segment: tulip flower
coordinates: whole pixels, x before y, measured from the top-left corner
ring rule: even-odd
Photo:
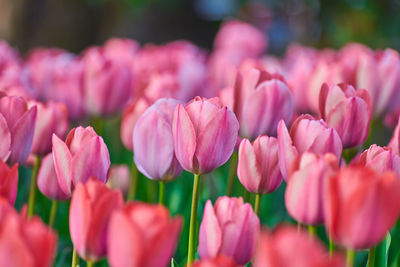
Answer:
[[[303,224],[313,225],[324,224],[324,202],[325,198],[324,189],[331,175],[333,175],[339,168],[338,159],[332,154],[319,155],[307,152],[297,158],[292,167],[292,172],[288,177],[285,195],[285,203],[288,213],[297,221]]]
[[[51,150],[52,146],[51,139],[53,133],[64,140],[69,125],[68,120],[68,114],[66,105],[62,103],[50,102],[45,104],[40,102],[34,101],[29,101],[27,105],[31,107],[36,105],[37,109],[37,117],[34,134],[33,141],[32,153],[42,156],[48,154]]]
[[[400,214],[400,196],[398,193],[400,189],[400,179],[395,173],[391,172],[377,173],[371,169],[361,166],[350,166],[345,168],[329,179],[325,196],[325,223],[327,232],[337,244],[341,245],[348,249],[355,250],[371,248],[383,240],[387,233],[395,223]]]
[[[192,267],[222,267],[220,266],[229,267],[239,267],[240,265],[235,264],[235,263],[231,258],[221,255],[219,255],[212,259],[208,259],[195,261]]]
[[[129,189],[130,185],[130,175],[128,166],[124,165],[111,165],[109,174],[109,178],[106,185],[111,189],[119,189],[125,198],[128,194]]]
[[[202,221],[200,227],[198,252],[201,259],[210,259],[220,255],[224,255],[232,258],[236,264],[244,265],[251,259],[255,250],[257,237],[258,237],[260,225],[258,217],[253,211],[249,203],[243,203],[243,198],[230,198],[225,196],[217,199],[213,208],[211,201],[208,200],[205,207]]]
[[[319,99],[319,108],[321,116],[331,128],[335,128],[342,140],[343,147],[347,148],[356,146],[362,144],[368,136],[369,130],[369,126],[371,115],[371,103],[369,94],[366,90],[360,89],[356,91],[352,86],[345,84],[334,85],[329,87],[327,84],[323,84],[321,88]]]
[[[0,159],[0,196],[6,198],[11,205],[14,205],[16,199],[18,187],[18,164],[14,164],[11,168],[4,162]]]
[[[388,145],[388,147],[392,149],[397,155],[400,155],[400,144],[399,140],[400,136],[399,134],[400,130],[400,117],[398,117],[398,119],[397,124],[393,132],[392,138],[391,139]]]
[[[385,147],[381,147],[374,144],[370,146],[370,148],[362,153],[359,159],[359,164],[364,165],[374,170],[378,173],[382,173],[388,171],[393,171],[400,175],[400,156],[394,152],[391,148]]]
[[[130,202],[122,209],[112,214],[110,221],[108,233],[108,250],[107,254],[109,263],[111,267],[138,266],[146,266],[150,267],[167,266],[173,256],[179,237],[182,225],[182,219],[179,217],[171,218],[169,214],[168,209],[163,206],[136,202]]]
[[[2,140],[0,148],[0,157],[3,161],[7,161],[11,164],[16,163],[23,164],[27,159],[32,149],[32,145],[36,118],[37,108],[35,107],[28,109],[27,103],[20,97],[2,95],[0,98],[0,139]]]
[[[85,184],[79,183],[76,187],[72,195],[69,214],[69,223],[71,239],[75,249],[80,256],[89,262],[96,261],[107,255],[107,235],[109,228],[109,222],[113,211],[123,207],[123,200],[121,192],[117,190],[111,190],[103,183],[95,178],[91,178]]]
[[[255,254],[253,266],[256,267],[285,267],[289,266],[304,267],[343,267],[345,266],[343,258],[339,255],[329,256],[324,247],[316,238],[310,238],[304,231],[299,231],[294,227],[288,226],[280,226],[271,233],[267,231],[264,231],[259,238],[257,249]]]
[[[283,121],[280,122],[278,126],[279,163],[280,169],[284,179],[287,179],[291,169],[291,165],[297,156],[302,154],[307,151],[319,154],[332,153],[338,158],[341,158],[342,148],[341,140],[335,129],[329,128],[323,120],[315,120],[311,115],[301,115],[293,123],[289,133]]]
[[[88,127],[84,128],[80,126],[71,130],[67,137],[65,142],[53,134],[52,142],[53,144],[53,155],[54,165],[60,187],[63,192],[68,195],[71,195],[72,188],[80,182],[84,183],[92,176],[98,179],[104,183],[107,181],[109,168],[110,168],[110,160],[107,147],[102,138],[96,134],[92,127]]]

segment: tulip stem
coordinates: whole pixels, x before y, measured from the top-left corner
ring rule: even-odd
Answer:
[[[133,200],[135,198],[137,185],[138,175],[138,170],[136,165],[134,161],[132,162],[131,171],[131,179],[130,184],[129,191],[127,199],[129,200]]]
[[[28,200],[28,218],[32,216],[34,212],[35,201],[36,193],[36,189],[37,177],[41,161],[41,157],[37,156],[35,162],[34,167],[32,171],[32,175],[30,184],[30,188]]]
[[[159,184],[159,204],[163,205],[164,203],[165,187],[165,183],[164,181],[160,181]]]
[[[58,203],[58,201],[54,200],[52,200],[51,208],[50,212],[49,221],[49,226],[52,228],[54,224],[55,219],[57,211]]]
[[[254,209],[254,211],[258,217],[259,214],[260,204],[262,195],[261,193],[257,193],[255,196]]]
[[[72,263],[71,267],[76,267],[79,263],[79,256],[77,254],[75,247],[73,248]]]
[[[332,256],[335,248],[334,249],[334,244],[331,236],[329,236],[329,255]]]
[[[350,249],[349,248],[346,252],[346,266],[349,267],[353,267],[354,265],[355,251]]]
[[[93,267],[95,263],[92,261],[86,261],[87,264],[85,265],[88,267]]]
[[[198,174],[194,174],[194,179],[192,197],[191,215],[190,218],[189,236],[188,247],[188,257],[187,262],[188,266],[192,266],[191,265],[194,260],[195,252],[195,241],[196,225],[197,213],[198,199],[200,175]]]
[[[316,234],[316,227],[311,225],[308,225],[308,229],[309,235],[310,237],[314,237]]]
[[[227,184],[226,196],[232,196],[233,191],[234,183],[236,176],[237,171],[238,153],[235,151],[234,151],[231,157],[230,163],[229,174]]]
[[[375,266],[375,257],[376,247],[373,247],[369,249],[368,260],[367,267],[371,267]]]

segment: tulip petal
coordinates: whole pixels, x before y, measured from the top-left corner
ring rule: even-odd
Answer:
[[[200,258],[213,258],[219,254],[222,241],[222,232],[217,218],[210,200],[208,200],[205,205],[203,217],[202,222],[200,226],[199,239],[198,251]]]
[[[248,139],[243,139],[240,145],[239,150],[239,154],[237,170],[237,174],[239,179],[242,184],[249,192],[258,193],[259,186],[261,181],[261,173],[260,166],[258,163],[254,149],[252,145]]]
[[[6,162],[11,152],[10,150],[11,144],[11,134],[6,121],[4,117],[0,114],[0,141],[1,139],[0,146],[0,159]]]
[[[293,145],[291,138],[284,122],[280,120],[278,127],[278,147],[279,147],[278,151],[279,157],[279,165],[282,175],[285,180],[287,180],[291,167],[292,164],[294,160],[297,156],[298,154],[297,150]]]
[[[57,177],[58,182],[61,189],[66,195],[71,195],[72,170],[72,158],[70,153],[66,144],[62,141],[53,133],[52,142],[53,146],[52,146],[54,166]]]

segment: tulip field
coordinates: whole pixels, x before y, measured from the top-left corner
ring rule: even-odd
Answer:
[[[24,56],[5,41],[0,41],[0,266],[43,267],[47,266],[178,267],[228,267],[243,266],[266,267],[371,267],[400,267],[400,54],[392,48],[374,50],[360,43],[349,43],[338,49],[329,48],[319,49],[292,43],[281,57],[267,54],[268,39],[257,27],[239,20],[227,20],[220,25],[211,50],[207,51],[188,41],[180,40],[158,45],[121,38],[111,38],[101,45],[88,47],[78,55],[60,48],[34,47]]]

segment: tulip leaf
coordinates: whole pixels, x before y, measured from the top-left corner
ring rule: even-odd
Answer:
[[[385,239],[376,247],[375,253],[375,261],[373,266],[385,267],[388,266],[388,255],[391,242],[391,237],[390,233],[388,233]]]
[[[175,260],[173,259],[175,258],[171,258],[171,267],[179,267],[179,266]]]

